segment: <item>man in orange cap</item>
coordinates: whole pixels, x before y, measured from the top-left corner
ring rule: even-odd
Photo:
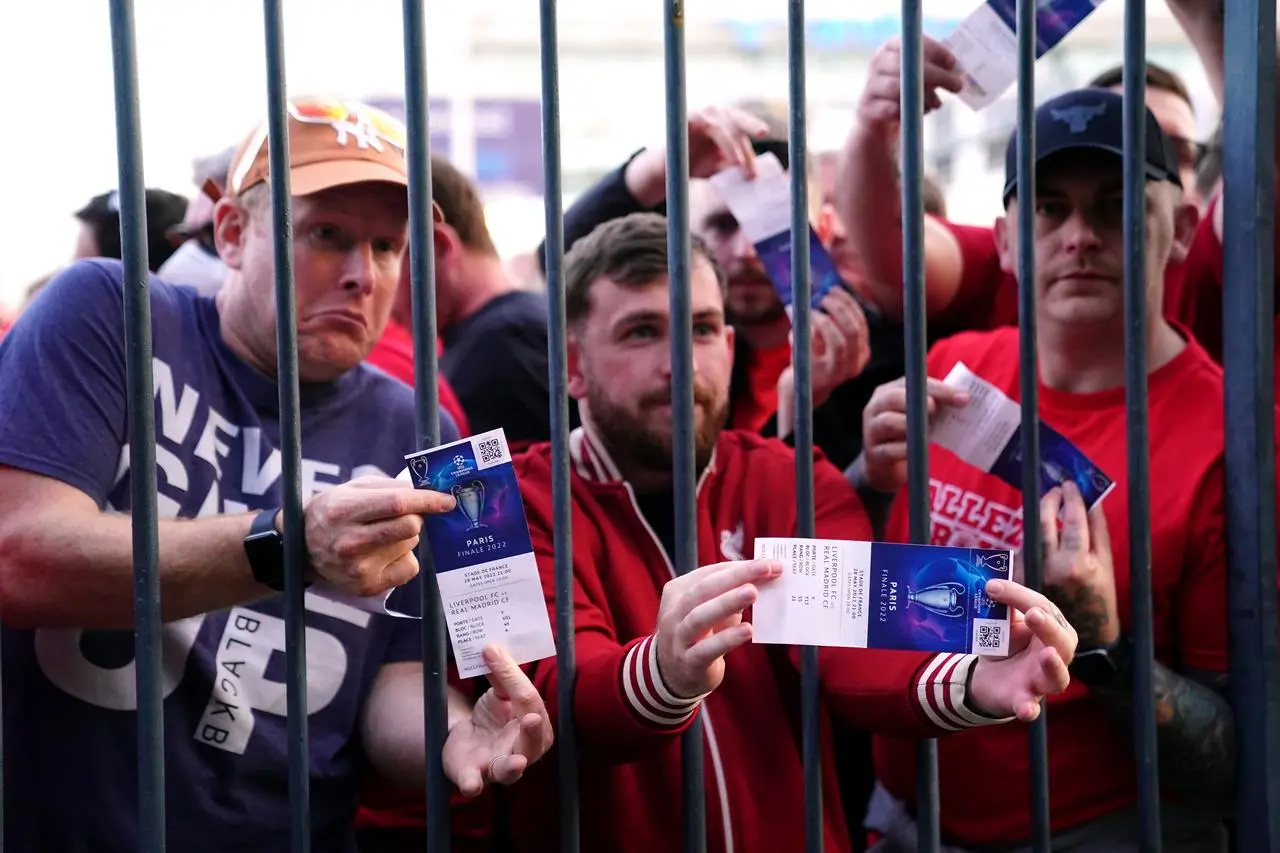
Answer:
[[[149,292],[154,351],[158,528],[168,843],[175,850],[279,851],[290,842],[283,583],[281,418],[277,383],[274,230],[269,202],[266,124],[238,147],[214,213],[214,240],[228,274],[215,299],[153,279]],[[411,784],[425,777],[420,634],[416,621],[388,617],[383,602],[405,612],[418,601],[416,547],[424,514],[451,510],[454,499],[391,479],[416,445],[413,394],[407,386],[362,363],[387,322],[408,241],[404,128],[386,115],[356,103],[312,100],[289,104],[289,150],[301,405],[303,528],[310,586],[305,605],[312,850],[348,853],[360,772],[367,762],[391,778]],[[97,259],[76,263],[55,277],[0,344],[0,610],[4,711],[4,840],[12,850],[135,849],[139,843],[131,524],[124,516],[132,508],[122,274],[120,262]],[[509,656],[496,646],[486,651],[495,687],[472,705],[453,693],[444,766],[462,792],[475,795],[489,782],[511,783],[551,745],[543,701]],[[451,419],[442,415],[444,439],[457,437]]]

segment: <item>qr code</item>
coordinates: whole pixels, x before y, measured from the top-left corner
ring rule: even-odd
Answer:
[[[477,446],[480,456],[480,464],[486,464],[493,463],[502,461],[504,455],[502,445],[500,439],[495,438],[478,442]]]
[[[981,625],[977,627],[976,647],[983,649],[999,649],[1002,645],[1004,625]]]

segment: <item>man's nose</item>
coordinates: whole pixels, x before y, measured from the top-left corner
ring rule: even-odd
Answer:
[[[730,247],[733,257],[738,260],[754,262],[758,260],[755,248],[742,229],[737,229],[734,234],[730,242]]]
[[[367,243],[359,243],[347,253],[342,273],[342,289],[357,292],[365,296],[373,291],[376,278],[376,264],[373,250],[371,245]]]
[[[1070,250],[1078,252],[1097,249],[1101,244],[1098,227],[1084,211],[1078,209],[1064,222],[1061,230],[1065,246]]]

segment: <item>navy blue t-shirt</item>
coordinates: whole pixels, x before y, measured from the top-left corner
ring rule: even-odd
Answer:
[[[134,851],[137,846],[136,698],[132,632],[4,628],[2,636],[5,843],[11,851]],[[283,605],[278,597],[165,625],[163,673],[168,847],[179,851],[278,851],[288,849],[289,834]],[[118,262],[88,261],[71,266],[48,286],[0,344],[0,463],[59,479],[85,492],[106,511],[128,512],[130,506],[122,274]],[[265,508],[281,503],[277,385],[239,359],[223,342],[213,299],[151,279],[159,511],[162,517],[195,517]],[[358,733],[360,711],[381,664],[421,659],[419,623],[359,610],[307,592],[306,611],[313,850],[352,851],[351,825],[362,762]],[[302,388],[303,497],[363,474],[396,475],[403,467],[403,455],[416,449],[412,390],[364,364],[332,383]],[[417,581],[396,593],[397,604],[407,608],[417,597]],[[457,438],[454,423],[441,413],[443,440]]]

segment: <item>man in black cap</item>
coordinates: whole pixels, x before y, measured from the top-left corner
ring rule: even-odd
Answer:
[[[1071,480],[1047,493],[1041,504],[1045,590],[1080,634],[1071,688],[1047,703],[1053,850],[1085,853],[1139,850],[1134,756],[1127,492],[1124,291],[1123,99],[1111,91],[1084,88],[1047,101],[1035,111],[1036,181],[1034,198],[1026,196],[1017,167],[1016,136],[1007,145],[1004,217],[995,225],[1002,267],[1017,276],[1020,252],[1035,251],[1040,419],[1068,439],[1117,485],[1090,509]],[[1154,679],[1161,786],[1179,802],[1162,810],[1165,851],[1226,851],[1223,819],[1232,807],[1236,743],[1233,714],[1225,699],[1227,648],[1222,375],[1205,351],[1161,313],[1164,268],[1184,252],[1195,219],[1184,215],[1177,157],[1149,109],[1145,129],[1146,260],[1145,277],[1150,446],[1151,572],[1156,666]],[[1028,850],[1032,828],[1027,731],[1018,725],[947,737],[938,744],[942,834],[948,849]],[[932,544],[1022,550],[1023,529],[1021,490],[936,445],[929,446]],[[884,539],[907,541],[907,502],[895,499],[906,480],[905,396],[900,382],[879,388],[864,414],[864,453],[850,471],[869,506],[888,507]],[[942,380],[960,363],[1012,399],[1019,399],[1019,329],[1006,328],[956,335],[933,346],[928,358],[930,408],[939,413],[964,402]],[[878,851],[915,850],[913,743],[877,737],[874,750],[878,784],[868,811],[867,827],[880,835]],[[1034,204],[1034,246],[1018,245],[1018,210]]]

